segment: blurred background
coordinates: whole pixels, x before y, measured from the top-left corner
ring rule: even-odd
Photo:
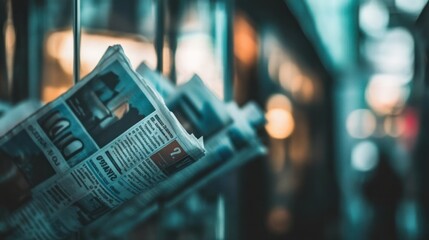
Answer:
[[[267,122],[259,136],[268,148],[268,153],[210,182],[181,201],[130,227],[112,231],[122,232],[119,239],[420,239],[429,239],[429,188],[424,186],[429,180],[429,128],[423,124],[429,117],[429,99],[428,78],[429,8],[425,0],[132,0],[81,0],[81,78],[93,69],[109,45],[121,44],[134,67],[145,61],[150,68],[155,69],[176,84],[182,84],[195,73],[223,101],[236,101],[240,106],[254,100],[264,111]],[[73,65],[72,0],[0,0],[0,116],[13,106],[25,100],[51,101],[73,86]],[[104,233],[90,238],[114,239],[107,228]],[[85,230],[77,238],[85,238]]]

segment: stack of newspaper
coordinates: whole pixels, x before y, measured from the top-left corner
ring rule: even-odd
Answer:
[[[53,239],[64,238],[138,194],[150,189],[158,183],[202,157],[205,151],[201,140],[186,132],[155,91],[134,71],[120,46],[113,46],[108,49],[96,67],[91,73],[62,96],[42,108],[0,138],[0,150],[12,159],[31,187],[31,198],[1,222],[10,232],[10,239]]]

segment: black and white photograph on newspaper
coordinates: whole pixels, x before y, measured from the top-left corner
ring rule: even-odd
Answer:
[[[155,110],[152,104],[119,62],[115,62],[107,69],[94,78],[67,100],[68,105],[100,148],[111,142],[115,138],[150,114]]]

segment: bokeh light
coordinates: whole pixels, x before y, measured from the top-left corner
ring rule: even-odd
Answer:
[[[268,227],[270,231],[276,234],[281,234],[285,233],[290,229],[292,221],[292,217],[290,213],[286,208],[282,207],[275,207],[269,212],[268,219]]]
[[[400,111],[403,107],[409,94],[409,89],[408,85],[404,85],[393,75],[388,75],[384,74],[382,75],[374,75],[370,80],[367,87],[365,95],[367,102],[374,111],[378,113],[383,115]]]
[[[362,30],[366,33],[371,36],[377,36],[383,33],[387,26],[389,22],[389,14],[387,8],[381,2],[369,0],[364,3],[360,6],[359,13],[359,24]]]
[[[383,127],[386,134],[394,138],[399,137],[404,133],[405,129],[405,123],[402,117],[398,117],[392,116],[393,117],[388,117],[384,120]]]
[[[267,111],[266,115],[267,123],[265,127],[267,131],[270,136],[276,139],[284,139],[290,136],[294,129],[295,125],[293,117],[291,113],[292,111],[292,106],[290,100],[286,96],[279,94],[274,94],[267,102]]]
[[[395,0],[396,6],[399,9],[405,12],[417,15],[418,14],[420,13],[427,2],[427,0]]]
[[[277,108],[276,109],[272,109],[270,110],[266,113],[266,117],[267,121],[266,128],[267,131],[270,136],[276,139],[284,139],[290,136],[294,129],[295,124],[291,113],[283,109]]]
[[[353,168],[359,171],[368,171],[374,169],[374,167],[378,164],[379,152],[378,148],[373,142],[369,141],[363,141],[354,146],[352,150],[351,160],[351,164]]]
[[[153,44],[147,42],[135,35],[124,35],[118,36],[112,33],[91,33],[83,32],[81,42],[81,77],[82,77],[89,73],[96,65],[108,47],[117,44],[121,44],[134,69],[143,61],[152,68],[155,68],[157,59],[155,50]],[[57,59],[63,71],[69,75],[73,75],[73,37],[71,29],[52,33],[48,37],[46,41],[46,46],[47,54],[55,59]]]
[[[283,109],[287,111],[292,112],[292,105],[290,100],[285,95],[281,94],[273,94],[269,99],[267,102],[266,107],[267,110],[275,109],[278,108]]]
[[[352,111],[349,115],[347,119],[346,126],[349,135],[355,138],[366,138],[372,135],[374,132],[376,128],[376,119],[373,113],[367,109],[359,109]]]

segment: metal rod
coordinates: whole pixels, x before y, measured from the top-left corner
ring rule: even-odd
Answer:
[[[80,55],[81,35],[81,31],[80,10],[80,0],[74,0],[73,13],[73,45],[74,43],[73,48],[74,53],[73,58],[73,71],[74,83],[78,83],[80,76]]]
[[[165,67],[164,65],[163,67],[163,51],[164,45],[165,23],[165,1],[163,0],[158,0],[160,1],[156,1],[156,30],[155,41],[154,41],[157,57],[157,71],[161,72],[162,74]]]

